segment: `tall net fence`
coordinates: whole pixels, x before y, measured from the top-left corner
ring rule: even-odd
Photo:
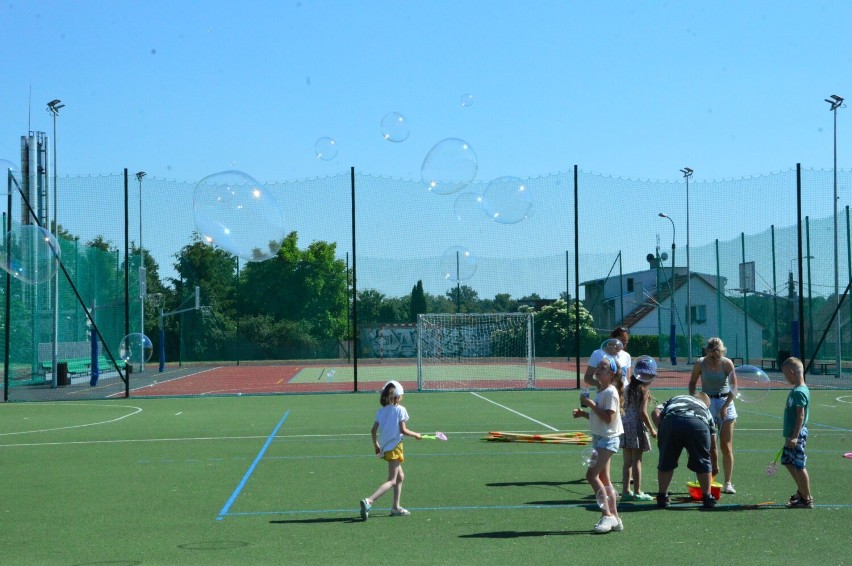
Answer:
[[[778,359],[796,353],[811,363],[810,376],[830,386],[846,386],[848,375],[837,377],[836,356],[852,366],[851,303],[843,298],[852,270],[849,207],[852,172],[838,171],[838,236],[836,246],[832,171],[789,170],[758,177],[710,181],[668,182],[619,178],[577,171],[526,178],[475,182],[451,194],[436,194],[420,182],[345,171],[325,178],[264,184],[264,189],[280,203],[288,233],[275,258],[250,262],[208,245],[197,231],[193,205],[194,183],[124,174],[57,178],[56,209],[62,265],[58,278],[32,285],[10,275],[4,327],[9,329],[5,398],[9,400],[102,398],[111,396],[257,394],[378,389],[390,378],[415,386],[417,375],[416,321],[419,313],[533,313],[537,388],[560,388],[576,382],[577,357],[586,358],[614,326],[631,328],[630,353],[652,355],[675,370],[686,371],[709,336],[721,336],[736,363],[752,363],[777,372]],[[121,356],[123,338],[138,333],[151,339],[150,357]],[[20,221],[23,204],[14,184],[4,213]],[[797,208],[797,191],[802,194],[801,224]],[[838,267],[839,294],[835,293],[835,255]],[[581,300],[580,318],[576,318],[574,301]],[[101,375],[92,380],[92,359]]]

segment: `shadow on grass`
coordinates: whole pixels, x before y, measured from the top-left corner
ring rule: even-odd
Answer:
[[[459,538],[475,538],[498,539],[511,539],[553,536],[588,535],[593,534],[593,530],[561,530],[559,531],[500,531],[477,533],[463,535],[459,535]]]
[[[335,523],[348,523],[363,522],[363,520],[359,518],[343,517],[345,518],[323,518],[301,519],[277,520],[271,520],[269,524],[312,524]]]
[[[515,482],[510,482],[490,483],[484,484],[488,487],[527,487],[531,486],[556,487],[568,485],[579,485],[589,483],[584,479],[577,479],[579,480],[563,481],[533,481],[525,482],[521,481]]]

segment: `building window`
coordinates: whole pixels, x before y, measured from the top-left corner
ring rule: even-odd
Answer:
[[[706,305],[691,305],[691,321],[695,323],[703,323],[707,321]]]
[[[634,290],[634,279],[632,278],[627,278],[627,292],[633,292]]]

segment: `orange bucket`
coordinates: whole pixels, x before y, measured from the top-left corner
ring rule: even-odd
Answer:
[[[690,496],[695,501],[703,501],[703,493],[699,483],[695,481],[686,483]],[[711,493],[717,501],[721,499],[721,492],[722,484],[715,482],[711,482]]]

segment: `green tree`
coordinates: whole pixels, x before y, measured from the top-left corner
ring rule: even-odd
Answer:
[[[244,313],[250,315],[266,314],[277,320],[301,321],[311,336],[320,341],[336,341],[344,337],[346,331],[347,311],[347,276],[345,262],[335,258],[336,244],[321,241],[313,242],[304,250],[299,249],[297,232],[292,232],[284,239],[276,256],[265,261],[248,263],[241,272],[240,293]]]
[[[213,359],[222,357],[222,352],[228,351],[226,340],[235,333],[236,272],[237,262],[234,256],[218,248],[209,245],[202,241],[200,234],[194,233],[192,242],[181,249],[176,255],[177,261],[174,266],[180,278],[172,279],[175,292],[165,310],[180,310],[193,307],[195,303],[195,286],[199,287],[201,306],[210,306],[211,314],[203,318],[201,311],[188,311],[168,320],[170,336],[177,336],[182,342],[174,340],[167,342],[170,357],[176,358],[175,348],[181,348],[181,359]]]
[[[495,295],[494,300],[483,300],[482,303],[481,312],[495,312],[504,313],[517,312],[518,308],[518,302],[512,299],[509,293],[502,293]]]
[[[372,324],[382,321],[382,306],[386,298],[384,294],[374,289],[366,289],[358,292],[357,297],[357,312],[359,325]]]
[[[423,314],[427,313],[427,301],[422,282],[422,280],[418,280],[417,284],[413,287],[410,300],[409,313],[409,322],[416,323],[419,314]]]
[[[481,303],[477,291],[471,287],[466,285],[461,285],[460,287],[448,289],[445,295],[448,300],[460,310],[454,310],[449,312],[476,313],[481,312]]]
[[[577,333],[577,321],[575,309],[575,303],[568,304],[565,300],[560,299],[535,313],[536,354],[540,356],[567,356],[572,354],[577,355],[573,350]],[[579,333],[582,348],[594,343],[596,336],[593,319],[588,311],[580,304]],[[521,307],[520,311],[528,311],[531,307]]]

